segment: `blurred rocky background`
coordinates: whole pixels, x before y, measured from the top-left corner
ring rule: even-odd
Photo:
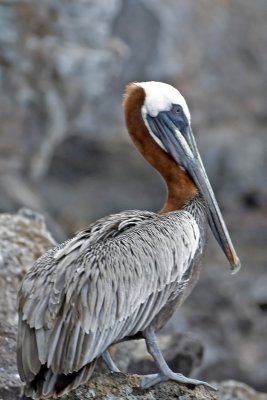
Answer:
[[[267,0],[54,0],[0,0],[0,213],[15,212],[23,205],[43,214],[55,240],[61,241],[99,217],[126,209],[159,209],[165,197],[164,186],[159,177],[136,152],[126,135],[121,108],[122,95],[126,83],[136,80],[159,80],[173,84],[185,95],[192,113],[193,125],[200,151],[243,265],[241,272],[233,277],[229,274],[226,260],[213,239],[209,245],[200,282],[188,300],[163,330],[163,334],[169,338],[173,352],[181,355],[181,342],[174,335],[189,332],[189,344],[193,334],[196,339],[196,351],[190,365],[197,367],[192,375],[206,380],[237,379],[267,393],[267,350],[266,343],[267,319],[267,111]],[[148,368],[138,355],[128,364],[129,370]],[[1,282],[7,283],[7,264],[1,261],[8,255],[8,251],[0,258]],[[23,276],[17,269],[17,258],[15,268],[11,267],[9,280]],[[45,236],[44,249],[53,242]],[[185,342],[185,355],[193,347]],[[39,249],[30,254],[29,260],[38,255]],[[43,232],[43,222],[34,221]],[[31,218],[27,213],[20,218]]]

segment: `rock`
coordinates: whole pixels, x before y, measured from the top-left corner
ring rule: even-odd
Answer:
[[[29,269],[35,260],[51,247],[55,242],[50,233],[47,231],[44,219],[40,214],[28,209],[21,209],[16,215],[6,214],[0,214],[0,319],[14,324],[17,320],[16,301],[17,293],[19,285],[24,275]]]
[[[82,386],[62,397],[63,400],[93,399],[102,400],[173,400],[177,400],[177,398],[184,400],[215,400],[219,399],[214,392],[204,388],[205,387],[198,387],[191,389],[183,385],[179,385],[173,382],[168,382],[157,385],[148,390],[144,390],[140,389],[140,377],[137,375],[126,375],[119,373],[114,374],[103,374],[97,375],[86,385]]]
[[[121,109],[121,98],[126,83],[135,80],[162,80],[175,84],[184,92],[191,108],[194,125],[199,134],[197,140],[204,150],[203,157],[214,182],[218,181],[217,193],[226,208],[248,207],[265,208],[267,193],[262,182],[265,178],[266,162],[266,122],[265,109],[267,89],[265,75],[267,63],[262,51],[266,44],[267,31],[266,24],[267,7],[265,0],[255,0],[252,7],[250,0],[215,1],[211,0],[165,1],[118,0],[91,2],[77,0],[75,4],[46,0],[41,3],[32,0],[2,1],[0,7],[0,118],[1,133],[0,154],[0,167],[5,179],[0,179],[0,189],[3,194],[0,199],[0,210],[13,211],[22,204],[40,209],[53,207],[54,202],[59,208],[66,191],[71,199],[72,186],[54,179],[58,172],[50,164],[59,156],[57,147],[67,148],[70,136],[76,147],[81,147],[84,137],[92,148],[92,141],[100,141],[100,146],[104,146],[103,139],[122,141],[125,134]],[[94,181],[103,161],[101,156],[95,165],[95,172],[88,181],[77,173],[75,177],[81,188],[71,202],[81,202],[87,186],[92,187],[90,197],[97,198],[98,191]],[[21,196],[7,189],[6,176],[14,175],[21,183]],[[77,158],[86,171],[88,158],[93,158],[92,153],[75,155],[74,150],[64,162],[72,164],[73,157]],[[42,197],[40,193],[45,192],[46,184],[42,179],[48,176],[55,189]],[[112,210],[113,192],[103,206],[103,216]],[[67,215],[63,222],[75,230],[75,221],[69,221]],[[100,213],[90,204],[90,215]],[[117,158],[123,148],[118,144]],[[152,195],[151,208],[156,207]],[[253,26],[258,28],[247,30],[247,26]]]
[[[65,399],[84,399],[111,400],[174,400],[178,399],[181,400],[267,400],[267,394],[257,392],[247,385],[234,381],[227,381],[217,384],[218,392],[214,392],[201,386],[191,389],[184,385],[179,385],[174,382],[168,382],[157,385],[148,390],[143,390],[139,388],[140,378],[136,375],[112,374],[106,375],[101,374],[94,377],[90,383],[77,389],[62,398]]]
[[[247,385],[243,384],[243,383],[230,380],[220,383],[216,384],[219,391],[219,395],[218,396],[220,400],[267,400],[267,394],[263,393],[256,392],[256,391]]]
[[[17,329],[15,326],[12,326],[0,320],[0,400],[14,400],[19,398],[22,383],[19,376],[17,369],[16,362],[16,351]]]
[[[157,173],[147,164],[130,143],[107,139],[101,141],[70,137],[55,151],[55,156],[51,161],[51,167],[43,181],[44,185],[40,185],[40,192],[45,204],[50,204],[51,215],[57,215],[57,221],[64,221],[64,227],[70,235],[96,219],[115,212],[119,212],[126,209],[150,209],[155,210],[159,209],[165,197],[165,188]],[[148,191],[147,182],[151,183]],[[73,189],[70,193],[69,184]],[[77,153],[81,156],[76,157]]]

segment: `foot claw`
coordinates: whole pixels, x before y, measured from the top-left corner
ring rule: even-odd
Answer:
[[[140,385],[142,389],[147,389],[153,386],[158,383],[165,382],[163,381],[171,380],[175,381],[179,383],[193,385],[193,386],[197,386],[202,385],[212,390],[216,391],[219,390],[215,387],[204,381],[188,378],[183,375],[179,373],[173,373],[166,376],[162,374],[156,374],[146,375],[142,376],[141,383]]]
[[[108,351],[106,351],[102,354],[102,358],[107,367],[111,373],[114,373],[121,372],[117,366],[112,359]]]
[[[183,375],[179,373],[175,373],[169,377],[171,379],[181,383],[190,384],[196,386],[202,385],[210,389],[217,391],[217,388],[216,388],[208,383],[207,382],[194,379],[188,378]]]

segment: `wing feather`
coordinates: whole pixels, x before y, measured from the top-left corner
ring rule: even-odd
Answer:
[[[84,340],[84,337],[89,334],[88,333],[84,333],[86,332],[82,329],[80,329],[79,337],[78,340],[77,344],[75,357],[73,363],[73,369],[74,371],[78,371],[79,370],[79,366],[81,361],[80,360],[81,357]]]
[[[30,328],[23,320],[22,324],[23,336],[23,354],[18,365],[19,369],[21,366],[23,371],[22,377],[32,380],[38,372],[40,368],[41,364],[39,358],[35,356],[38,355],[37,348],[35,333],[33,328]]]
[[[60,349],[58,348],[59,338],[62,345],[62,347],[65,345],[65,340],[67,333],[68,333],[66,328],[65,330],[64,327],[65,323],[67,326],[68,320],[64,321],[63,319],[59,318],[55,321],[55,326],[53,330],[53,335],[50,335],[47,357],[46,362],[47,360],[47,366],[50,367],[54,358],[55,350],[57,348],[57,353],[61,354],[60,353]]]
[[[35,329],[36,340],[38,355],[39,359],[41,364],[44,364],[46,362],[47,358],[47,347],[48,349],[47,342],[47,335],[45,330],[43,329],[38,329]]]

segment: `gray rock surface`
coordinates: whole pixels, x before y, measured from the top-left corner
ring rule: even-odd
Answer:
[[[17,327],[0,320],[0,400],[12,400],[19,399],[21,388],[22,383],[19,376],[17,369],[16,362],[16,351]]]
[[[29,269],[35,260],[56,243],[47,229],[43,218],[40,214],[27,209],[21,209],[16,215],[6,214],[0,214],[0,320],[6,321],[14,324],[17,320],[16,301],[17,293],[19,285],[24,275]]]
[[[71,399],[77,400],[84,399],[113,400],[199,400],[267,400],[267,394],[257,392],[245,384],[233,381],[227,381],[217,384],[218,392],[214,392],[206,389],[201,386],[191,389],[183,385],[178,385],[174,382],[167,382],[144,391],[139,388],[140,377],[136,375],[113,374],[115,375],[98,375],[87,385],[79,388],[63,397],[64,400]]]
[[[82,176],[89,158],[93,157],[94,141],[99,141],[99,147],[108,148],[110,140],[118,143],[118,154],[125,148],[120,143],[125,137],[121,109],[121,97],[126,83],[135,80],[163,80],[178,86],[188,99],[203,156],[219,197],[227,209],[255,206],[266,210],[267,191],[264,185],[267,160],[266,112],[267,86],[265,75],[267,64],[264,50],[267,40],[267,4],[265,0],[199,0],[138,0],[85,2],[78,0],[74,3],[61,0],[46,0],[39,2],[32,0],[0,1],[0,166],[2,174],[0,181],[0,210],[13,211],[20,205],[49,210],[73,232],[76,223],[56,213],[52,206],[59,208],[66,191],[71,198],[69,204],[84,201],[87,186],[91,187],[90,196],[98,197],[98,191],[94,192],[94,180],[102,169],[101,158],[96,162],[90,179],[84,180]],[[80,190],[71,196],[72,188],[66,175],[64,181],[57,179],[60,170],[55,169],[59,156],[58,147],[64,152],[69,151],[63,163],[67,166],[78,158],[82,167],[74,177]],[[96,213],[103,215],[112,211],[119,200],[113,202],[111,195],[106,203],[101,202]],[[81,218],[91,218],[93,205],[89,205],[89,213],[81,207]],[[44,194],[47,182],[45,176],[51,185],[56,182],[53,189]],[[81,150],[84,140],[90,151],[86,154]],[[128,208],[131,203],[129,199],[121,206]],[[152,196],[151,207],[157,207],[157,203]],[[74,144],[73,152],[69,148],[69,139]],[[111,186],[118,179],[113,175]]]

